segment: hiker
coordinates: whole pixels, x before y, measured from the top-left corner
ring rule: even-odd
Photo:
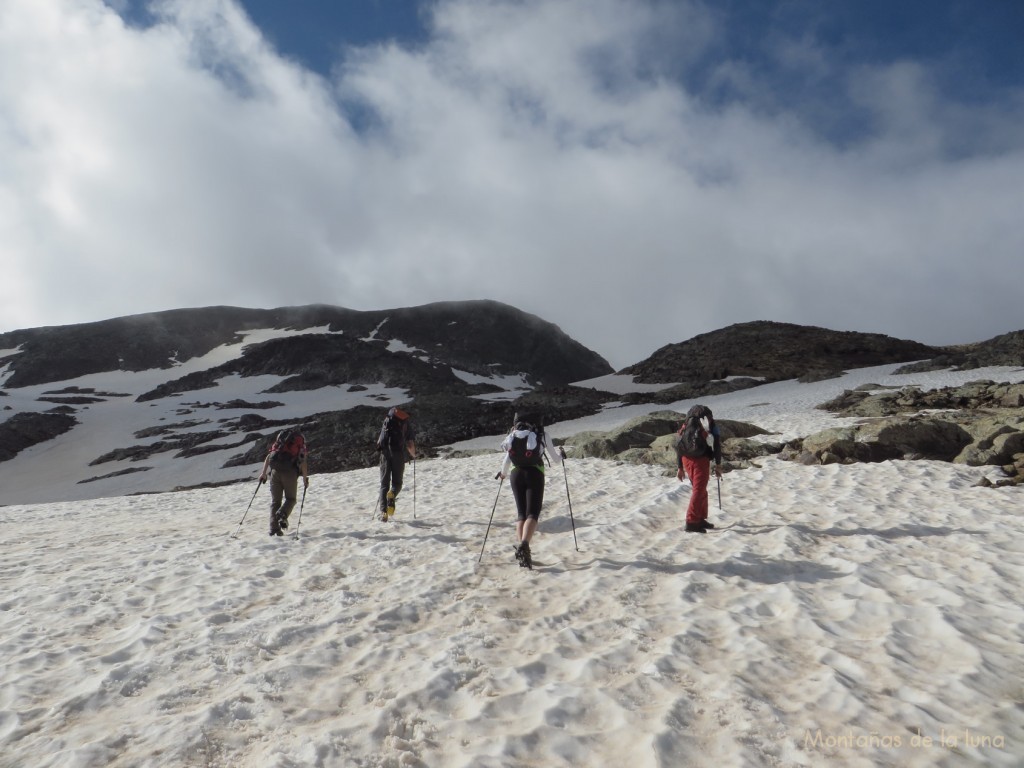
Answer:
[[[261,484],[266,481],[269,473],[271,498],[269,535],[274,536],[283,536],[283,530],[288,528],[288,518],[297,501],[297,489],[299,476],[303,477],[303,488],[309,488],[306,442],[299,430],[284,430],[277,435],[264,461],[259,480]]]
[[[563,448],[552,449],[544,432],[541,420],[533,415],[517,413],[514,418],[514,427],[501,445],[505,455],[501,468],[496,477],[502,479],[509,477],[517,509],[517,515],[515,556],[521,567],[532,568],[530,542],[538,524],[543,502],[545,479],[544,455],[547,454],[549,462],[561,463],[566,456]]]
[[[710,476],[711,458],[715,460],[715,475],[721,479],[721,463],[722,459],[720,431],[714,419],[711,409],[703,405],[694,405],[688,412],[685,420],[678,433],[676,448],[678,462],[677,477],[681,482],[688,476],[692,487],[685,523],[685,532],[705,533],[716,526],[708,521],[708,500],[707,487]]]
[[[409,413],[398,407],[392,407],[387,413],[376,442],[376,447],[380,455],[380,492],[379,503],[382,510],[380,520],[386,523],[395,513],[396,497],[402,489],[405,465],[407,456],[415,461],[416,455],[415,434]]]

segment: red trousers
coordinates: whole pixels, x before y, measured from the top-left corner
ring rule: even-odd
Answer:
[[[694,459],[682,457],[683,468],[691,482],[692,489],[686,516],[686,524],[699,524],[708,518],[708,500],[707,487],[710,476],[710,468],[711,462],[709,457],[703,457]]]

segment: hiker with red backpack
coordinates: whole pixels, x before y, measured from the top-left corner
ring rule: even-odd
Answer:
[[[705,533],[716,526],[708,521],[708,498],[707,487],[711,471],[711,458],[715,461],[715,474],[720,480],[722,456],[720,430],[709,407],[697,404],[691,407],[677,435],[676,446],[677,460],[677,479],[682,482],[688,476],[692,487],[684,528],[688,532]]]
[[[380,520],[385,523],[395,514],[397,494],[402,490],[406,458],[416,459],[415,433],[409,413],[398,407],[392,407],[386,415],[376,442],[376,447],[380,455],[380,493],[378,503],[382,510]]]
[[[562,463],[565,457],[564,448],[553,449],[544,431],[541,419],[533,415],[517,413],[514,418],[514,427],[500,446],[505,455],[501,468],[495,477],[503,480],[508,477],[517,508],[517,515],[515,556],[521,567],[532,568],[530,542],[538,524],[543,502],[545,482],[544,454],[548,456],[549,463]]]
[[[288,528],[288,518],[297,501],[298,479],[300,475],[303,479],[304,489],[308,487],[307,449],[304,437],[298,430],[284,430],[277,435],[264,461],[259,480],[261,484],[267,480],[269,473],[271,494],[270,527],[269,535],[274,536],[283,536],[283,530]]]

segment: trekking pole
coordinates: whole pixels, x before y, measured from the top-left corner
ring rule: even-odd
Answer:
[[[720,510],[722,509],[721,494],[721,477],[716,474],[717,479],[718,501],[718,505]]]
[[[501,477],[498,489],[490,517],[481,549],[480,555],[478,558],[478,563],[481,562],[489,532],[498,500],[500,494],[504,479],[499,472],[498,477]]]
[[[571,521],[575,547],[577,552],[579,552],[578,542],[576,536],[575,526],[574,521],[571,503],[571,498],[569,492],[569,487],[567,479],[567,473],[564,458],[562,462],[563,468],[563,472],[565,479],[565,484],[570,515],[570,519]]]
[[[300,509],[297,520],[296,525],[296,529],[293,535],[294,540],[299,540],[299,530],[301,523],[302,510],[304,505],[304,501],[306,493],[307,487],[304,485],[303,490],[302,498],[300,504]]]
[[[250,501],[235,531],[230,535],[233,539],[237,536],[240,531],[245,518],[264,480],[260,478],[256,489],[251,500]]]
[[[377,512],[380,506],[380,493],[378,490],[376,503],[371,516],[371,520],[375,520],[377,517]]]
[[[416,519],[416,459],[414,455],[413,460],[413,505],[414,519]]]

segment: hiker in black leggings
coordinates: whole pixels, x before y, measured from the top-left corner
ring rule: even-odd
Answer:
[[[532,568],[530,542],[538,524],[543,502],[545,479],[545,467],[543,458],[546,453],[550,463],[561,463],[565,456],[563,448],[552,449],[538,420],[516,414],[515,426],[502,443],[505,456],[498,478],[509,477],[517,509],[517,534],[516,557],[522,567]]]

